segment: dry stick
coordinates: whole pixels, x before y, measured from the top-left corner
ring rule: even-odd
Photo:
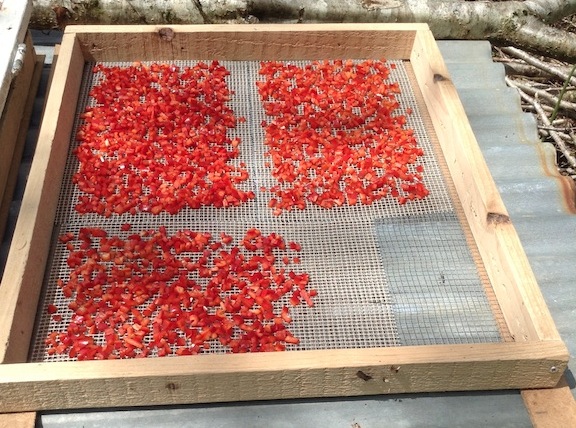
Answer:
[[[529,104],[522,104],[522,108],[534,111],[534,109],[533,105],[528,103]],[[550,106],[546,105],[542,105],[542,108],[546,111],[551,113],[553,110],[554,109]]]
[[[571,139],[572,144],[576,149],[576,134],[574,130],[569,130],[568,132]]]
[[[540,128],[540,129],[549,131],[550,130],[555,131],[560,133],[563,132],[568,132],[574,130],[574,127],[560,127],[552,125],[552,126],[541,125]]]
[[[558,87],[550,86],[548,86],[546,90],[549,92],[561,92],[562,88]],[[572,91],[576,90],[576,87],[574,86],[570,86],[566,88],[566,91]]]
[[[497,60],[497,62],[503,63],[506,75],[519,75],[526,76],[531,78],[548,79],[549,81],[550,75],[542,70],[536,67],[531,66],[525,63],[515,62],[505,59]]]
[[[538,131],[540,135],[546,137],[550,137],[550,131],[555,131],[563,140],[570,141],[575,139],[570,136],[574,132],[574,128],[562,128],[551,126],[549,127],[542,124],[538,124]],[[570,135],[566,133],[571,133]]]
[[[576,85],[576,77],[571,77],[569,73],[565,72],[558,68],[550,65],[517,48],[513,47],[502,47],[501,51],[516,57],[524,60],[529,64],[541,69],[555,76],[560,78],[564,81],[569,80],[572,84]]]
[[[576,104],[561,100],[561,98],[552,95],[546,91],[539,89],[534,88],[527,84],[520,82],[517,80],[513,80],[515,86],[523,91],[528,94],[533,96],[537,96],[547,103],[553,107],[559,106],[565,110],[564,114],[575,119],[576,119]]]
[[[511,86],[516,88],[519,92],[521,98],[533,105],[541,120],[546,126],[551,126],[550,120],[549,120],[540,103],[534,98],[530,96],[517,86],[515,84],[512,80],[507,77],[505,77],[506,82]],[[548,132],[556,144],[557,147],[565,157],[567,161],[572,167],[576,168],[576,159],[569,151],[564,141],[561,137],[557,131],[549,130]]]
[[[571,142],[572,138],[569,134],[565,133],[569,130],[561,130],[553,129],[558,135],[562,140]],[[546,129],[544,125],[540,124],[538,125],[540,130],[544,130]]]

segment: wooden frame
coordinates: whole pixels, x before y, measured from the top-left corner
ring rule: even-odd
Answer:
[[[88,26],[68,27],[62,42],[37,149],[0,292],[0,412],[19,412],[52,409],[194,403],[306,397],[367,395],[407,392],[550,388],[558,384],[570,356],[555,327],[518,238],[482,156],[432,34],[425,24],[327,24],[323,25],[193,26]],[[57,200],[70,138],[84,63],[89,60],[127,61],[203,58],[226,59],[296,59],[343,58],[351,56],[410,60],[466,217],[513,341],[489,344],[445,345],[230,355],[207,355],[150,359],[47,363],[26,363],[51,238]]]
[[[0,39],[3,43],[0,47],[0,115],[2,115],[7,102],[8,94],[10,90],[12,81],[14,77],[12,71],[19,44],[25,42],[29,20],[32,12],[32,0],[2,0],[2,25],[0,28]]]
[[[7,98],[7,103],[0,119],[0,239],[4,235],[9,215],[10,207],[17,181],[18,171],[24,150],[28,126],[31,116],[37,89],[40,81],[44,58],[35,54],[31,36],[27,35],[25,40],[26,44],[26,52],[20,73],[13,79]]]

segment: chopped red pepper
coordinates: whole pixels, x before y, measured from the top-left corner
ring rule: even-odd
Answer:
[[[427,197],[428,191],[422,182],[422,168],[417,163],[423,155],[412,130],[405,128],[406,117],[398,112],[396,94],[400,92],[399,85],[388,82],[389,70],[385,62],[369,60],[356,63],[348,61],[316,61],[303,67],[273,61],[261,63],[260,74],[265,79],[256,83],[268,121],[261,122],[265,132],[265,143],[268,148],[266,164],[280,185],[268,189],[273,195],[268,204],[276,217],[284,210],[303,209],[310,203],[329,209],[344,205],[369,204],[388,196],[396,197],[399,203]]]
[[[192,67],[179,67],[168,64],[154,64],[147,66],[137,62],[127,67],[97,65],[94,70],[97,80],[89,95],[93,105],[89,105],[81,116],[82,121],[76,136],[79,144],[75,151],[80,166],[72,179],[81,192],[76,208],[79,213],[96,213],[106,216],[125,213],[148,212],[157,215],[164,211],[174,214],[186,207],[195,208],[209,205],[217,207],[237,206],[253,198],[254,192],[241,190],[238,186],[249,178],[245,166],[234,166],[231,161],[238,157],[240,140],[227,136],[239,120],[228,105],[232,94],[227,85],[226,78],[230,73],[215,60],[209,64],[201,62]]]
[[[209,233],[184,230],[169,235],[165,227],[154,230],[145,230],[126,237],[110,236],[101,228],[82,228],[77,236],[60,240],[67,243],[80,244],[81,250],[70,251],[68,263],[72,270],[68,278],[60,278],[57,283],[69,300],[66,307],[74,313],[66,320],[55,314],[59,308],[52,303],[46,308],[55,321],[68,322],[65,331],[48,333],[46,341],[48,355],[67,354],[70,358],[83,359],[135,358],[153,355],[193,355],[208,349],[217,341],[232,352],[280,351],[300,342],[286,328],[292,321],[286,299],[293,305],[300,304],[300,298],[312,307],[315,290],[306,291],[310,276],[276,267],[275,253],[300,250],[300,245],[292,241],[287,248],[283,238],[274,233],[267,235],[255,228],[248,230],[237,246],[230,234],[221,233],[218,239]],[[290,262],[291,258],[285,254],[277,260]],[[283,298],[289,292],[293,297]]]

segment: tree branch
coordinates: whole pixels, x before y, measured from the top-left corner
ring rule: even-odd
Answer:
[[[569,79],[572,84],[576,85],[576,77],[569,77],[569,70],[562,70],[546,62],[542,61],[527,53],[519,49],[512,47],[504,47],[499,50],[507,54],[515,57],[521,59],[527,63],[554,76],[555,76],[563,81],[565,81]]]
[[[201,15],[205,24],[213,23],[211,21],[211,18],[204,12],[202,4],[200,1],[201,0],[193,0],[193,2],[200,15]]]
[[[262,22],[427,22],[437,39],[485,39],[498,43],[515,46],[563,59],[576,60],[576,35],[548,25],[576,11],[576,0],[516,0],[496,2],[481,1],[431,0],[285,0],[203,0],[201,8],[190,8],[190,0],[131,0],[131,4],[140,12],[145,14],[146,22],[161,24],[179,23],[226,22],[233,20],[245,22],[244,17],[249,15],[254,16]],[[33,28],[48,28],[55,25],[52,8],[57,6],[66,7],[72,11],[75,23],[130,23],[133,13],[127,10],[126,2],[115,0],[86,0],[82,2],[83,7],[78,7],[78,0],[33,0],[34,8],[31,24]],[[197,7],[201,1],[193,0]]]
[[[532,52],[546,55],[546,56],[571,62],[576,60],[576,34],[552,27],[538,20],[532,16],[527,16],[525,24],[514,29],[507,29],[500,34],[493,37],[488,37],[491,41],[502,44],[509,44]]]
[[[546,23],[554,23],[565,17],[576,13],[576,0],[526,0],[524,3],[527,9],[531,11],[533,15],[539,18]]]

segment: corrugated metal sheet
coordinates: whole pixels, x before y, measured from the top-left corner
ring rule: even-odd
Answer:
[[[548,173],[554,170],[554,150],[538,142],[534,118],[521,112],[518,95],[504,84],[504,68],[492,62],[489,43],[441,41],[439,45],[460,95],[479,143],[521,239],[544,295],[559,329],[572,354],[576,354],[576,330],[573,326],[576,316],[576,292],[573,287],[576,276],[574,250],[576,246],[576,216],[568,211],[561,179]],[[478,427],[523,427],[531,425],[518,390],[486,393],[416,394],[340,399],[274,401],[270,403],[239,403],[220,405],[204,405],[131,411],[46,414],[42,416],[42,427],[66,427],[75,426],[158,427],[206,426],[215,427],[352,427],[436,427],[455,426]]]

